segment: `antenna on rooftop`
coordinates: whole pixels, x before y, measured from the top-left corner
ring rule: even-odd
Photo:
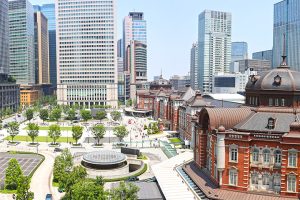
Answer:
[[[286,36],[287,35],[283,34],[283,50],[282,61],[281,66],[287,66],[286,59],[287,55],[286,57]]]

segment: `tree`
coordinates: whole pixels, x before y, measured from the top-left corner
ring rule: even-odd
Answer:
[[[14,121],[15,122],[9,122],[8,125],[8,130],[7,130],[9,134],[10,135],[12,140],[11,142],[13,142],[14,137],[19,134],[19,125],[18,123]]]
[[[95,184],[100,186],[104,186],[105,182],[103,177],[101,176],[96,176]]]
[[[62,177],[61,175],[66,172],[71,170],[71,167],[72,169],[74,162],[73,164],[73,159],[72,155],[68,149],[64,149],[60,155],[55,158],[53,172],[53,181],[55,182],[59,182],[59,181]]]
[[[123,138],[127,136],[129,132],[127,130],[125,126],[121,125],[122,126],[118,126],[113,129],[114,135],[119,138],[120,142],[124,139]]]
[[[92,129],[91,129],[94,136],[97,140],[97,144],[98,146],[100,142],[100,138],[101,139],[104,137],[105,133],[106,130],[104,125],[100,125],[98,124],[97,126],[97,124],[93,126]]]
[[[40,119],[44,120],[43,121],[43,122],[48,119],[49,115],[49,113],[47,109],[41,109],[39,113]]]
[[[61,136],[61,130],[59,125],[55,124],[49,126],[48,136],[53,140],[52,144],[56,144],[57,139]]]
[[[132,103],[132,99],[128,99],[126,102],[126,107],[128,107],[132,106],[133,102]]]
[[[22,176],[24,175],[20,176],[20,177],[18,181],[17,193],[15,194],[17,195],[16,198],[18,200],[33,200],[34,198],[34,193],[30,191],[29,192],[30,186],[30,178],[26,176]]]
[[[158,124],[159,123],[156,122],[152,123],[152,127],[151,125],[152,130],[152,134],[156,134],[160,133],[160,128],[159,130]]]
[[[82,110],[81,109],[80,114],[84,121],[89,121],[87,120],[92,119],[91,111],[87,110]]]
[[[37,124],[33,123],[29,123],[27,127],[28,127],[28,131],[27,132],[29,137],[31,138],[32,142],[33,143],[34,143],[34,139],[38,136],[39,132],[39,126]]]
[[[147,134],[150,135],[152,134],[152,127],[150,122],[147,129]]]
[[[75,166],[71,172],[67,172],[67,175],[61,180],[60,185],[62,187],[65,189],[66,195],[67,197],[72,197],[72,187],[75,183],[79,182],[85,178],[86,178],[87,174],[86,169],[84,167],[80,166]],[[69,198],[71,199],[73,198]]]
[[[95,117],[94,118],[98,120],[101,120],[105,118],[107,113],[105,112],[107,111],[101,110],[97,112]]]
[[[70,109],[67,113],[68,117],[67,115],[68,120],[75,120],[76,116],[76,113],[74,109]]]
[[[137,200],[138,198],[137,194],[139,190],[139,188],[135,185],[131,183],[127,183],[125,184],[124,182],[120,182],[120,183],[119,187],[117,187],[111,190],[111,199],[114,200],[118,200],[122,199],[127,200]]]
[[[83,127],[78,125],[74,126],[72,128],[72,136],[76,143],[77,144],[79,139],[82,137],[83,131]]]
[[[34,114],[34,110],[32,109],[27,109],[25,113],[26,118],[29,122],[32,118],[33,119]]]
[[[18,186],[18,182],[19,178],[23,175],[23,173],[20,166],[18,162],[15,158],[11,158],[8,164],[8,166],[5,172],[5,188],[11,190],[16,190]]]
[[[87,180],[83,180],[79,182],[76,182],[71,188],[72,193],[71,194],[70,199],[75,200],[88,199],[102,200],[106,200],[107,198],[107,192],[105,192],[103,186],[95,184],[95,182]]]
[[[50,119],[54,121],[58,121],[61,117],[62,111],[59,107],[57,107],[53,109],[50,115]]]
[[[121,113],[118,111],[112,111],[111,114],[112,119],[115,121],[117,121],[121,119]]]

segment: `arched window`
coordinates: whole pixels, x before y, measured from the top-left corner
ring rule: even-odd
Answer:
[[[258,162],[259,160],[259,149],[255,148],[254,147],[252,154],[252,161],[254,162]]]
[[[265,163],[269,163],[270,161],[270,150],[266,149],[264,149],[263,152],[263,162]]]
[[[274,153],[274,158],[275,164],[281,164],[281,151],[280,150],[276,150]]]
[[[229,184],[235,186],[237,185],[238,175],[237,170],[235,169],[230,169],[229,172]]]

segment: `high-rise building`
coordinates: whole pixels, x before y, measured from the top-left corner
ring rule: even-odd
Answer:
[[[248,46],[247,42],[232,42],[231,53],[231,62],[233,62],[239,60],[247,59],[248,57]]]
[[[188,86],[190,86],[191,82],[190,75],[182,76],[177,75],[173,75],[170,79],[171,80],[169,80],[173,90],[183,90]]]
[[[8,78],[9,68],[9,24],[8,20],[9,4],[8,0],[1,0],[0,3],[0,118],[2,118],[3,111],[8,109],[13,112],[18,110],[20,103],[20,89],[18,84],[16,84]]]
[[[48,20],[49,43],[49,62],[50,78],[50,82],[54,88],[55,86],[56,88],[57,80],[57,69],[56,50],[56,23],[55,8],[55,4],[44,4],[41,6],[33,6],[35,7],[35,11],[41,11]]]
[[[48,23],[47,19],[43,14],[42,12],[38,11],[34,13],[35,31],[35,59],[36,79],[36,83],[41,84],[49,84],[50,82],[49,69],[49,42],[48,27]]]
[[[34,46],[34,16],[33,7],[28,0],[10,0],[9,3],[9,40],[10,46],[9,50],[10,54],[10,75],[14,77],[19,84],[26,84],[35,83],[35,79]]]
[[[198,85],[202,92],[207,93],[212,92],[212,76],[216,73],[221,72],[225,73],[229,72],[230,65],[231,59],[231,28],[232,20],[231,13],[216,11],[206,10],[199,15],[198,28],[198,44],[199,50],[198,63],[199,67],[198,80]]]
[[[252,59],[263,60],[268,60],[272,62],[273,56],[273,50],[264,50],[266,51],[261,51],[252,53]]]
[[[130,76],[130,95],[131,99],[135,99],[136,93],[136,89],[140,86],[136,86],[142,83],[147,81],[147,45],[141,42],[136,41],[132,40],[126,50],[127,54],[126,56],[127,58],[127,67],[128,67],[127,71],[129,72]]]
[[[115,6],[115,0],[95,0],[91,1],[81,0],[56,0],[57,40],[57,63],[58,67],[57,74],[57,95],[58,103],[71,105],[76,104],[83,105],[87,107],[91,107],[95,105],[110,105],[117,108],[118,102],[118,94],[117,59],[116,15]]]
[[[127,48],[132,40],[140,42],[147,45],[147,23],[145,19],[144,18],[144,13],[142,12],[130,12],[129,15],[124,18],[123,25],[123,47],[124,63],[128,63],[126,56],[127,54],[126,52]],[[123,67],[128,68],[128,65]]]
[[[265,60],[247,59],[243,59],[245,60],[241,60],[235,61],[235,71],[233,72],[238,72],[243,73],[249,69],[253,70],[251,71],[256,71],[258,75],[262,75],[265,71],[267,71],[271,69],[271,61],[269,60]]]
[[[198,43],[194,43],[192,46],[191,50],[190,71],[190,77],[191,87],[195,90],[199,89],[198,88],[198,73],[199,69],[198,64]]]
[[[279,66],[281,62],[281,57],[283,54],[283,40],[285,35],[286,50],[287,59],[287,63],[291,68],[295,70],[300,71],[300,32],[298,27],[300,26],[300,14],[299,16],[300,0],[284,0],[274,5],[274,12],[273,35],[273,68]]]

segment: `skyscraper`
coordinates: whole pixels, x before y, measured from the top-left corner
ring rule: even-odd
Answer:
[[[231,62],[233,62],[239,60],[247,59],[248,57],[248,46],[247,42],[232,42],[231,55]]]
[[[261,51],[252,53],[252,59],[263,60],[268,60],[272,62],[273,56],[273,50],[264,50],[266,51]]]
[[[49,43],[49,64],[50,78],[50,82],[52,85],[52,86],[56,87],[57,81],[57,70],[56,51],[56,25],[55,8],[55,4],[44,4],[41,6],[35,6],[35,10],[37,11],[41,11],[48,20]]]
[[[216,11],[206,10],[199,15],[198,28],[198,40],[199,52],[198,63],[199,67],[198,78],[198,83],[199,87],[204,93],[208,93],[212,92],[212,76],[216,73],[221,72],[225,73],[230,71],[229,70],[231,59],[231,24],[232,22],[231,17],[231,13]]]
[[[147,45],[147,24],[145,19],[144,21],[144,13],[142,12],[130,12],[129,15],[124,18],[123,25],[123,47],[124,63],[128,63],[126,56],[126,52],[127,48],[132,40],[141,42],[142,43]],[[128,65],[123,67],[128,68]]]
[[[57,95],[58,103],[71,105],[78,104],[88,107],[95,105],[110,105],[114,107],[118,106],[117,81],[117,49],[115,0],[95,0],[91,1],[81,0],[56,0],[56,7],[57,31],[57,63],[58,67],[57,78]]]
[[[192,46],[191,50],[190,71],[190,75],[191,87],[195,90],[199,89],[198,88],[198,70],[199,72],[198,65],[198,43],[194,43]]]
[[[49,69],[49,42],[48,27],[48,23],[47,19],[43,14],[42,12],[38,11],[34,13],[35,33],[35,59],[36,79],[36,83],[41,84],[49,84],[50,82]]]
[[[28,0],[10,0],[9,3],[9,25],[10,59],[10,74],[16,79],[18,84],[28,84],[35,83],[35,76],[34,53],[34,16],[33,7]]]
[[[300,23],[300,14],[299,16],[300,0],[284,0],[274,5],[274,12],[273,35],[273,64],[272,62],[273,67],[279,66],[282,60],[281,57],[283,53],[283,43],[284,33],[286,37],[286,44],[287,64],[295,70],[300,71],[300,33],[299,29]]]
[[[18,110],[20,103],[20,87],[8,78],[9,68],[9,24],[8,20],[9,4],[8,0],[1,0],[0,3],[0,118],[2,118],[3,112],[5,110],[15,111]]]

